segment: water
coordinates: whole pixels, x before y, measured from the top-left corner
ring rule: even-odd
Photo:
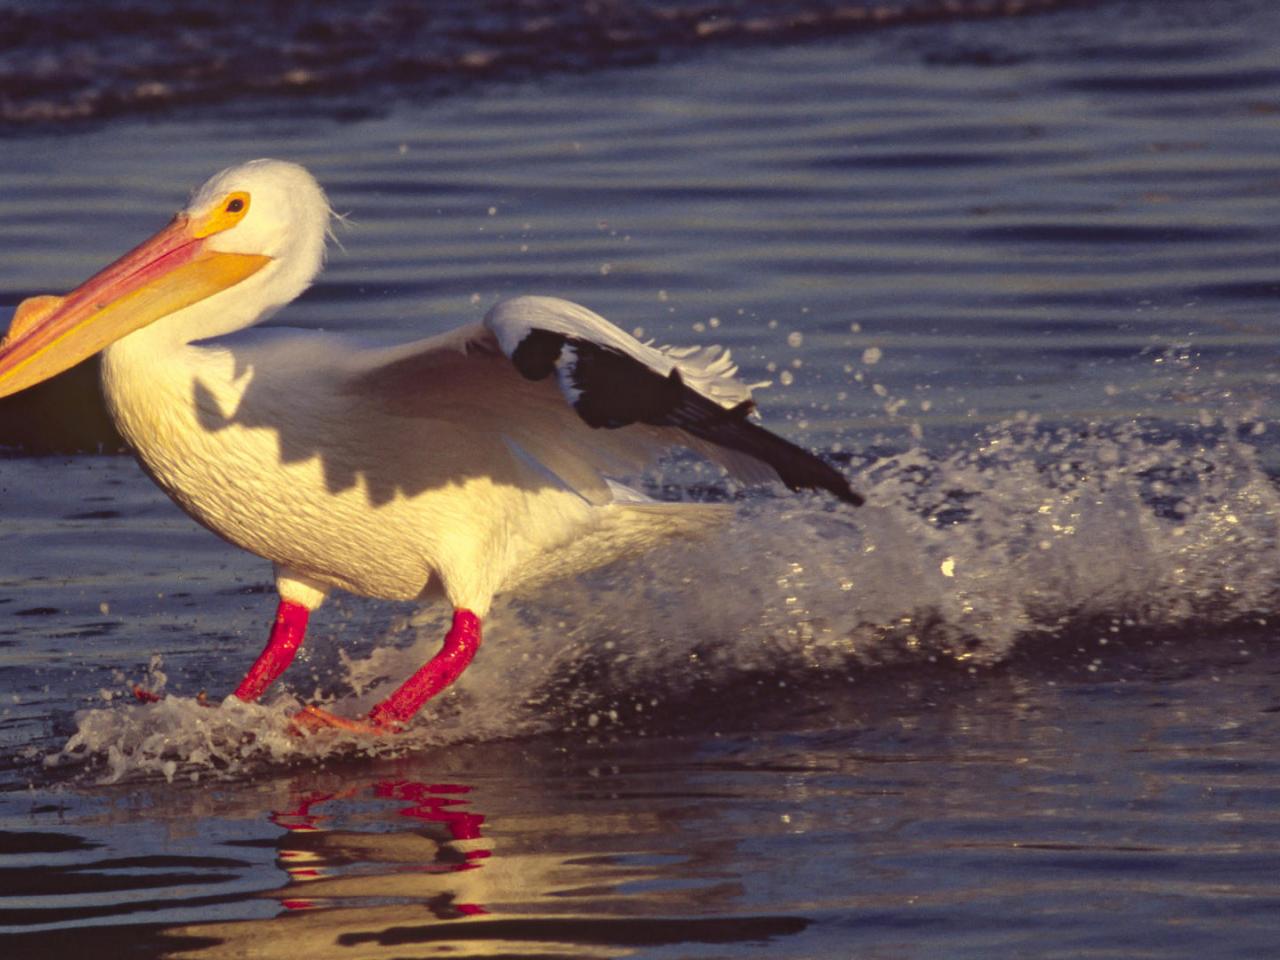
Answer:
[[[763,6],[660,3],[559,13],[536,5],[451,8],[444,22],[387,21],[399,7],[277,9],[291,39],[267,71],[262,24],[196,6],[178,21],[141,2],[99,24],[69,4],[6,8],[28,31],[4,56],[0,294],[5,302],[68,288],[155,228],[209,172],[256,155],[307,163],[349,219],[319,284],[273,322],[356,331],[391,342],[476,319],[498,297],[529,292],[565,295],[659,341],[730,345],[748,380],[774,381],[758,398],[767,424],[839,462],[870,501],[859,512],[769,489],[744,493],[678,462],[650,483],[692,479],[697,496],[738,497],[738,518],[720,539],[635,560],[497,607],[476,664],[411,734],[390,744],[297,742],[283,730],[289,710],[315,696],[353,712],[431,653],[442,613],[343,597],[318,613],[307,649],[266,706],[203,708],[194,695],[229,692],[261,644],[272,605],[267,568],[188,522],[125,457],[70,452],[117,448],[86,375],[0,406],[0,720],[0,938],[12,956],[317,956],[1260,957],[1274,952],[1280,899],[1275,618],[1279,574],[1275,359],[1280,125],[1279,13],[1242,2],[1035,4],[1031,15],[907,3],[873,25],[826,3],[785,24]],[[333,72],[282,94],[270,78],[321,64]],[[170,691],[163,705],[135,705],[127,692],[139,680]],[[387,67],[381,49],[431,65],[416,71]]]
[[[223,111],[278,111],[284,99],[291,107],[350,117],[381,113],[384,100],[436,95],[504,79],[587,72],[610,66],[658,63],[694,51],[811,39],[900,25],[1016,15],[1070,6],[1079,0],[892,0],[880,3],[815,0],[783,10],[745,0],[644,0],[636,3],[567,5],[547,0],[440,1],[427,7],[377,0],[354,9],[340,2],[301,3],[291,0],[236,11],[202,0],[173,7],[144,0],[104,8],[81,0],[17,1],[0,11],[0,26],[8,42],[0,58],[0,117],[14,126],[162,111],[215,102]]]

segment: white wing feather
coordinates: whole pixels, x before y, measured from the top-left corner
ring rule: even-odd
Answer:
[[[736,378],[738,369],[728,350],[719,346],[697,347],[658,347],[640,342],[594,312],[570,301],[549,297],[524,296],[500,302],[490,310],[483,323],[496,337],[504,354],[510,358],[521,343],[535,328],[593,342],[625,354],[662,376],[668,375],[677,367],[686,385],[725,408],[731,408],[751,398],[751,388]]]
[[[522,297],[498,303],[480,324],[366,357],[351,381],[357,392],[382,397],[381,402],[400,414],[434,420],[482,445],[486,438],[500,438],[508,453],[595,503],[615,501],[619,490],[608,480],[637,474],[663,451],[678,446],[691,449],[748,483],[781,479],[790,486],[823,488],[852,503],[861,502],[840,474],[813,455],[750,422],[752,389],[734,377],[738,369],[722,348],[660,348],[641,343],[590,310],[568,301],[545,297]]]

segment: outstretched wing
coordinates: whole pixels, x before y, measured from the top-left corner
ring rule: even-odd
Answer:
[[[685,443],[733,467],[736,458],[715,455],[728,450],[768,466],[790,489],[822,489],[855,506],[864,502],[837,470],[803,449],[767,431],[749,419],[754,409],[749,388],[734,377],[737,368],[720,348],[691,349],[657,348],[637,341],[591,311],[567,301],[543,297],[522,297],[498,303],[483,322],[521,375],[532,382],[555,376],[562,394],[583,421],[593,428],[615,429],[636,424],[680,430],[694,441]]]

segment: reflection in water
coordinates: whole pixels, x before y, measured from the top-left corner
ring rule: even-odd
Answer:
[[[309,782],[293,784],[287,803],[266,817],[285,832],[274,841],[276,863],[289,879],[283,886],[260,895],[277,900],[282,910],[271,918],[173,927],[163,931],[175,957],[208,959],[253,956],[358,957],[449,955],[620,957],[639,947],[669,944],[759,942],[804,931],[809,921],[798,917],[701,915],[708,907],[720,912],[742,898],[741,884],[724,882],[733,844],[720,848],[719,865],[704,863],[675,879],[670,874],[692,864],[669,850],[619,849],[618,840],[632,844],[659,837],[674,825],[656,811],[591,818],[573,810],[510,816],[501,846],[483,832],[488,820],[473,804],[473,786],[390,777],[341,784]],[[653,917],[652,907],[665,903],[671,915]],[[581,845],[595,846],[606,837],[604,848],[589,854]],[[709,874],[718,880],[703,887],[698,881]]]
[[[350,955],[350,947],[406,926],[432,926],[488,913],[480,900],[489,884],[475,876],[494,852],[480,833],[486,817],[470,807],[471,786],[455,783],[432,784],[408,779],[378,779],[326,788],[303,784],[291,796],[289,805],[270,814],[268,820],[287,831],[276,840],[276,862],[289,879],[283,887],[262,894],[278,900],[283,911],[272,919],[183,927],[169,932],[177,938],[209,938],[218,942],[181,955],[210,958],[255,955],[307,956]],[[385,807],[385,801],[394,801],[400,829],[386,830],[388,821],[379,817],[370,821],[366,809]],[[440,932],[433,939],[448,941],[451,935]],[[370,957],[368,945],[356,952]]]
[[[349,895],[340,883],[298,892],[296,886],[341,878],[347,868],[368,863],[395,865],[396,870],[426,875],[447,874],[474,869],[492,854],[490,849],[466,842],[479,840],[484,816],[465,809],[470,787],[458,784],[427,784],[411,781],[377,781],[369,788],[362,786],[334,793],[310,792],[302,794],[292,809],[271,814],[270,821],[288,831],[279,841],[278,862],[290,878],[290,886],[273,894],[289,910],[312,909]],[[423,830],[386,833],[332,830],[325,827],[326,815],[315,809],[333,800],[352,800],[367,789],[374,797],[410,801],[398,814],[424,823]],[[435,890],[432,884],[427,906],[439,920],[487,913],[480,904],[457,902],[449,889]],[[368,875],[355,887],[356,895],[402,895],[396,882],[369,883]],[[317,895],[336,887],[337,891],[327,898]]]
[[[1277,701],[1273,683],[1280,659],[1263,629],[1244,637],[1235,658],[1197,639],[1068,641],[990,672],[881,671],[828,688],[828,709],[808,728],[771,719],[764,730],[685,737],[543,737],[461,744],[391,760],[333,760],[285,779],[258,775],[221,783],[143,782],[41,797],[57,801],[0,821],[0,956],[57,956],[213,958],[494,956],[549,957],[691,956],[848,957],[1030,956],[1052,941],[1064,956],[1089,954],[1100,933],[1148,945],[1151,957],[1221,956],[1208,943],[1253,944],[1230,955],[1267,956],[1274,942]]]

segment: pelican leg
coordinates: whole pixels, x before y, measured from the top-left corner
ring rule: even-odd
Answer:
[[[481,642],[481,621],[477,615],[467,609],[456,609],[454,614],[451,628],[445,638],[441,650],[393,693],[370,711],[369,721],[379,727],[405,725],[425,703],[455,681],[471,662]]]
[[[297,733],[310,733],[326,728],[334,728],[362,734],[380,734],[399,732],[425,703],[456,680],[472,660],[481,642],[481,621],[477,615],[467,609],[457,609],[454,613],[452,625],[439,652],[394,692],[370,711],[367,719],[346,719],[314,706],[306,707],[293,717],[293,727]]]
[[[274,680],[290,665],[303,641],[310,613],[307,606],[281,598],[267,644],[234,693],[237,698],[249,702],[257,700]]]

